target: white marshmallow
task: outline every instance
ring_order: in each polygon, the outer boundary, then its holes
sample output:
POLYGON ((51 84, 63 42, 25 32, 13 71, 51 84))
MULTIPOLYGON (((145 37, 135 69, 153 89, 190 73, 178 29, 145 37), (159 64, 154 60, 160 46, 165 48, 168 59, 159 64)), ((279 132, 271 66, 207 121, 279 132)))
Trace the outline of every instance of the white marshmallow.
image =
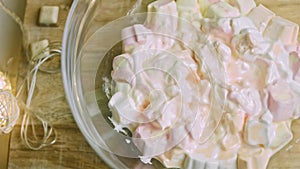
POLYGON ((277 82, 277 83, 273 85, 268 87, 269 95, 269 99, 268 106, 274 118, 274 121, 281 121, 288 120, 293 116, 293 112, 295 108, 295 97, 292 90, 290 88, 288 83, 280 81, 277 82))
POLYGON ((264 6, 260 4, 260 5, 254 8, 248 15, 248 16, 253 22, 258 30, 259 30, 262 34, 270 21, 275 15, 274 13, 264 6))
POLYGON ((269 125, 264 123, 253 120, 254 121, 248 121, 246 125, 245 130, 244 137, 246 142, 250 145, 254 146, 261 145, 268 146, 272 141, 274 137, 274 127, 273 125, 269 125))
POLYGON ((163 163, 165 167, 170 168, 181 168, 183 164, 182 164, 183 162, 186 157, 184 150, 183 150, 179 148, 175 148, 171 150, 158 157, 158 160, 163 163))
POLYGON ((220 2, 215 3, 208 7, 207 11, 206 12, 205 17, 212 18, 232 17, 238 17, 240 14, 239 10, 236 8, 232 6, 225 2, 222 1, 220 2))
POLYGON ((237 167, 236 164, 236 158, 232 158, 227 160, 218 160, 218 161, 202 159, 201 160, 196 158, 190 157, 186 157, 186 158, 184 162, 183 168, 188 169, 234 169, 237 167))
POLYGON ((187 11, 198 12, 199 10, 198 0, 177 0, 176 2, 178 10, 181 11, 187 11))
POLYGON ((47 50, 49 43, 50 42, 46 39, 43 40, 34 42, 30 44, 30 52, 31 60, 37 60, 42 58, 46 56, 47 55, 49 55, 49 50, 47 50))
POLYGON ((241 144, 240 139, 238 135, 229 134, 227 133, 223 138, 223 140, 221 141, 223 149, 228 151, 234 149, 238 148, 240 145, 241 144))
POLYGON ((255 29, 255 26, 251 20, 247 17, 241 16, 243 17, 233 18, 232 21, 232 25, 234 32, 234 34, 239 34, 241 30, 245 29, 249 29, 250 28, 255 29))
POLYGON ((277 67, 275 63, 271 62, 268 68, 267 69, 267 74, 265 79, 265 83, 268 84, 272 84, 279 79, 280 79, 280 74, 277 67))
POLYGON ((215 3, 220 2, 220 0, 198 0, 199 5, 201 13, 204 15, 206 12, 207 8, 211 5, 215 3))
POLYGON ((264 36, 269 38, 274 41, 279 40, 285 45, 289 45, 297 43, 299 28, 299 27, 297 24, 285 19, 278 16, 277 16, 273 18, 270 23, 267 27, 264 33, 264 36))
POLYGON ((184 167, 182 168, 188 169, 192 169, 196 168, 199 169, 205 169, 205 161, 196 160, 191 158, 192 157, 186 157, 185 161, 184 162, 184 167))
POLYGON ((265 112, 262 116, 261 119, 261 120, 267 124, 271 124, 273 121, 273 116, 270 111, 265 112))
POLYGON ((241 107, 245 112, 249 113, 250 116, 254 116, 260 113, 261 113, 262 107, 261 99, 258 90, 250 88, 245 88, 247 89, 242 89, 239 91, 235 91, 231 92, 230 97, 231 98, 237 101, 241 107))
POLYGON ((230 33, 232 32, 231 19, 232 18, 220 18, 217 22, 217 24, 224 32, 225 33, 229 34, 230 33))
POLYGON ((176 4, 174 0, 157 0, 148 5, 148 12, 152 12, 147 14, 147 17, 145 23, 146 27, 150 28, 153 31, 157 33, 162 33, 171 34, 175 32, 177 28, 177 20, 178 15, 177 8, 176 4))
POLYGON ((58 21, 59 7, 57 6, 42 6, 40 10, 39 20, 39 24, 42 25, 48 26, 55 25, 56 25, 58 21))
POLYGON ((229 3, 233 4, 235 6, 239 7, 241 14, 244 15, 248 13, 254 8, 256 7, 256 4, 254 0, 229 0, 229 3))
POLYGON ((123 92, 118 92, 113 95, 108 104, 110 109, 112 112, 113 119, 118 123, 127 125, 133 122, 137 122, 135 120, 138 118, 137 115, 135 106, 133 106, 134 104, 133 100, 127 95, 122 93, 123 92))
POLYGON ((270 148, 274 149, 274 153, 275 153, 281 149, 291 141, 293 137, 290 126, 290 122, 280 122, 277 126, 276 128, 274 140, 271 142, 270 147, 270 148))

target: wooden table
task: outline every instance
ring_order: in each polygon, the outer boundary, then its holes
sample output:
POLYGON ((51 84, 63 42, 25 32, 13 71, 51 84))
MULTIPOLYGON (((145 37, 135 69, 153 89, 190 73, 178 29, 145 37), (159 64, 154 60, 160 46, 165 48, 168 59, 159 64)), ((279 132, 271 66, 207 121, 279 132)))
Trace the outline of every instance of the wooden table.
MULTIPOLYGON (((38 82, 36 92, 36 97, 33 98, 32 106, 39 110, 41 115, 51 123, 52 123, 58 133, 58 139, 55 144, 37 151, 33 151, 24 146, 20 138, 20 120, 12 133, 11 138, 9 161, 9 169, 22 168, 22 169, 31 168, 53 168, 57 169, 62 168, 82 168, 86 169, 91 168, 109 168, 96 154, 90 147, 83 137, 73 119, 64 94, 61 73, 54 74, 38 73, 38 82)), ((29 41, 31 42, 45 38, 54 41, 61 41, 65 22, 72 0, 27 0, 26 10, 24 20, 26 29, 29 33, 29 41), (39 8, 43 5, 56 5, 60 6, 59 23, 59 27, 40 27, 36 25, 39 8)), ((300 121, 298 120, 293 125, 293 130, 296 138, 292 141, 295 147, 287 152, 284 148, 282 152, 275 155, 269 166, 270 169, 295 169, 300 168, 300 144, 295 144, 296 140, 300 138, 300 121)), ((256 2, 264 4, 278 15, 282 16, 296 23, 300 24, 300 0, 259 0, 256 2)), ((23 57, 20 66, 19 79, 24 78, 26 70, 26 63, 23 57)))
MULTIPOLYGON (((9 160, 8 168, 12 169, 27 168, 34 169, 49 168, 53 169, 66 168, 84 168, 89 169, 109 168, 97 155, 90 147, 74 122, 72 115, 65 97, 62 80, 61 73, 54 74, 40 73, 39 72, 37 86, 34 97, 31 104, 32 108, 40 110, 43 113, 39 113, 53 125, 57 132, 58 138, 55 144, 37 151, 29 150, 22 142, 20 136, 21 118, 12 133, 11 138, 9 160)), ((72 0, 27 0, 27 2, 24 20, 25 27, 29 35, 29 42, 32 42, 43 39, 48 39, 51 41, 61 41, 63 33, 65 21, 70 7, 72 3, 72 0), (40 27, 36 25, 40 7, 44 5, 56 5, 60 7, 59 20, 58 27, 40 27)), ((26 73, 26 62, 24 57, 20 64, 19 79, 19 86, 26 73)))

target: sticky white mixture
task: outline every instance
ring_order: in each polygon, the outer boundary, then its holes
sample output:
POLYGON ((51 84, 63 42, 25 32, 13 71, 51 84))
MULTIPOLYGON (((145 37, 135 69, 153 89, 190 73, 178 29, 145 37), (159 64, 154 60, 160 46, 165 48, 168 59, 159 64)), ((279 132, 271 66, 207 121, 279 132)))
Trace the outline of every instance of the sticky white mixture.
POLYGON ((291 129, 291 121, 298 118, 300 114, 300 65, 298 37, 299 25, 278 16, 262 5, 256 5, 253 0, 176 0, 158 0, 148 5, 148 15, 144 24, 139 24, 123 29, 122 33, 123 43, 123 54, 115 57, 113 63, 112 78, 115 84, 109 106, 113 114, 112 120, 119 126, 129 128, 133 134, 134 142, 143 155, 142 159, 156 158, 168 167, 207 169, 215 168, 230 169, 236 168, 259 169, 266 168, 270 157, 290 142, 293 136, 291 129))

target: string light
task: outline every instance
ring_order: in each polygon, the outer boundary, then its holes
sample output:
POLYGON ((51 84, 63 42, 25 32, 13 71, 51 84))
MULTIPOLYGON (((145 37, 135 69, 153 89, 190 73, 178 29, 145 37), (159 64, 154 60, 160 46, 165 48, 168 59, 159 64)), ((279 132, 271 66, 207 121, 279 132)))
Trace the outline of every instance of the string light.
POLYGON ((9 80, 7 77, 4 73, 0 72, 0 134, 8 134, 13 128, 16 123, 18 118, 19 118, 19 106, 18 106, 16 98, 12 95, 11 90, 11 85, 9 80))
MULTIPOLYGON (((26 77, 21 85, 18 90, 16 97, 19 98, 21 93, 24 91, 24 86, 27 86, 27 98, 25 103, 24 114, 22 121, 21 128, 21 138, 25 145, 31 149, 36 150, 41 148, 55 143, 57 138, 57 134, 53 127, 47 122, 42 118, 35 113, 30 107, 34 92, 36 84, 37 78, 37 74, 39 70, 49 73, 56 73, 60 71, 60 64, 57 63, 53 64, 51 63, 51 66, 43 65, 45 62, 49 62, 54 57, 60 57, 61 53, 61 43, 57 42, 50 43, 38 56, 39 59, 37 61, 33 60, 30 60, 28 49, 28 43, 27 32, 26 32, 21 19, 17 15, 4 5, 4 3, 0 0, 0 6, 3 10, 6 13, 18 24, 23 35, 23 46, 27 60, 30 62, 29 67, 33 67, 28 73, 26 77), (37 134, 36 122, 41 122, 43 129, 43 133, 41 137, 37 134), (45 53, 49 53, 46 56, 45 53)), ((11 103, 7 105, 17 105, 16 100, 10 95, 6 91, 2 94, 5 95, 5 99, 1 99, 2 103, 11 103)), ((3 110, 7 110, 11 107, 4 107, 3 110)), ((7 126, 7 120, 2 122, 7 126)))

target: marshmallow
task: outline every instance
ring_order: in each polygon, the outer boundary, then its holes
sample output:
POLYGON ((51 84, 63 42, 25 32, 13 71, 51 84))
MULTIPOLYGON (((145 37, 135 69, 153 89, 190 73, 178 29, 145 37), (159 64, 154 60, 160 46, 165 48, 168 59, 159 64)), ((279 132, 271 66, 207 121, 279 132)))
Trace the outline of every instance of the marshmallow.
POLYGON ((229 134, 228 134, 224 136, 222 142, 221 140, 223 149, 228 151, 234 149, 235 149, 239 147, 241 143, 239 137, 240 136, 229 134))
POLYGON ((250 116, 254 116, 260 113, 261 113, 262 107, 261 99, 258 90, 250 88, 245 88, 247 89, 242 89, 239 91, 235 91, 231 92, 230 97, 232 99, 236 100, 244 111, 248 113, 250 116))
POLYGON ((293 137, 293 135, 290 128, 290 122, 280 122, 279 124, 278 122, 275 132, 275 136, 273 140, 270 145, 270 149, 271 148, 275 150, 274 154, 275 153, 281 149, 291 141, 293 137))
POLYGON ((41 25, 48 26, 53 26, 57 25, 58 20, 59 8, 58 6, 42 6, 40 10, 39 20, 39 24, 41 25))
POLYGON ((125 82, 129 84, 133 83, 133 80, 134 74, 132 70, 132 66, 133 62, 131 56, 130 56, 127 54, 123 54, 114 58, 113 63, 113 70, 111 73, 112 79, 115 80, 125 82))
POLYGON ((268 24, 273 17, 275 17, 275 14, 267 8, 264 6, 260 4, 260 5, 254 8, 248 15, 248 16, 253 22, 258 30, 262 33, 263 33, 268 24))
POLYGON ((187 169, 191 169, 195 168, 200 169, 205 169, 205 161, 195 160, 190 157, 187 157, 184 162, 184 166, 183 168, 187 169))
POLYGON ((297 82, 297 79, 299 83, 299 79, 296 78, 299 78, 300 68, 300 60, 299 56, 300 52, 299 54, 295 52, 291 52, 289 55, 289 66, 291 69, 293 73, 293 77, 297 82))
POLYGON ((158 159, 163 165, 164 163, 164 167, 171 168, 181 168, 183 162, 186 157, 185 158, 185 153, 182 149, 178 148, 175 148, 171 150, 158 157, 158 159))
POLYGON ((229 3, 233 5, 233 6, 237 6, 240 10, 241 14, 244 15, 248 13, 254 8, 256 7, 256 4, 254 0, 229 0, 229 3))
POLYGON ((147 17, 145 23, 146 27, 150 28, 153 31, 158 33, 162 33, 171 34, 175 32, 177 28, 177 20, 178 14, 176 4, 174 0, 157 0, 148 5, 148 12, 152 12, 147 14, 147 17))
MULTIPOLYGON (((234 36, 231 42, 234 47, 235 47, 237 51, 240 55, 239 56, 245 60, 252 62, 254 62, 256 58, 257 55, 262 55, 267 53, 268 52, 271 45, 268 41, 266 41, 262 34, 255 29, 251 29, 245 28, 247 29, 242 29, 242 30, 239 35, 234 36)), ((236 30, 238 29, 238 31, 240 27, 238 28, 236 28, 236 30)))
POLYGON ((207 161, 205 165, 205 169, 208 169, 206 168, 211 169, 219 169, 219 162, 217 161, 211 161, 213 162, 207 161))
POLYGON ((215 3, 220 2, 220 0, 198 0, 201 13, 204 15, 206 12, 207 8, 211 5, 215 3))
POLYGON ((267 124, 271 124, 273 120, 273 116, 270 111, 265 112, 261 117, 261 120, 267 124))
POLYGON ((233 18, 232 21, 232 25, 234 32, 234 34, 239 34, 241 30, 249 28, 255 29, 255 25, 253 23, 248 17, 245 17, 241 16, 243 17, 233 18))
POLYGON ((198 0, 177 0, 176 2, 178 10, 183 11, 189 11, 198 12, 199 10, 198 0))
POLYGON ((212 6, 209 6, 206 12, 205 17, 212 18, 232 17, 238 17, 240 14, 239 10, 236 8, 232 6, 225 2, 221 2, 223 1, 210 5, 212 6))
POLYGON ((236 164, 236 158, 234 158, 226 160, 221 160, 217 161, 211 160, 199 159, 191 157, 186 157, 185 161, 184 162, 183 168, 188 169, 233 169, 237 167, 236 164))
POLYGON ((223 33, 230 34, 232 32, 231 19, 232 18, 220 18, 217 22, 217 26, 225 32, 223 33))
POLYGON ((262 145, 267 146, 270 144, 274 137, 274 127, 271 125, 270 125, 260 122, 254 120, 252 121, 248 121, 246 125, 245 130, 244 136, 245 140, 248 144, 253 146, 262 145))
POLYGON ((273 85, 268 87, 269 94, 268 107, 274 118, 274 121, 281 121, 288 120, 293 116, 293 112, 295 108, 295 97, 292 90, 290 88, 288 83, 280 81, 277 82, 277 83, 273 85))
POLYGON ((148 45, 149 45, 150 42, 153 35, 152 31, 148 29, 143 25, 139 24, 137 24, 123 29, 121 35, 123 42, 123 49, 125 52, 132 53, 135 48, 139 46, 148 45))
POLYGON ((47 50, 49 43, 50 42, 46 39, 43 40, 34 42, 30 44, 30 52, 31 60, 37 60, 42 58, 46 56, 47 55, 49 55, 49 50, 47 50))
POLYGON ((270 63, 270 64, 267 69, 267 74, 265 79, 265 83, 268 84, 272 84, 279 79, 280 79, 280 74, 278 69, 275 63, 270 63))
POLYGON ((136 112, 136 110, 134 106, 133 100, 129 97, 121 92, 118 92, 113 95, 108 104, 109 107, 112 112, 113 119, 118 123, 126 125, 137 121, 132 121, 135 120, 138 118, 135 112, 136 112))
POLYGON ((289 45, 297 43, 299 28, 299 27, 297 24, 285 19, 278 16, 277 16, 273 18, 270 23, 267 27, 264 33, 264 36, 269 38, 274 41, 279 40, 285 45, 289 45))

